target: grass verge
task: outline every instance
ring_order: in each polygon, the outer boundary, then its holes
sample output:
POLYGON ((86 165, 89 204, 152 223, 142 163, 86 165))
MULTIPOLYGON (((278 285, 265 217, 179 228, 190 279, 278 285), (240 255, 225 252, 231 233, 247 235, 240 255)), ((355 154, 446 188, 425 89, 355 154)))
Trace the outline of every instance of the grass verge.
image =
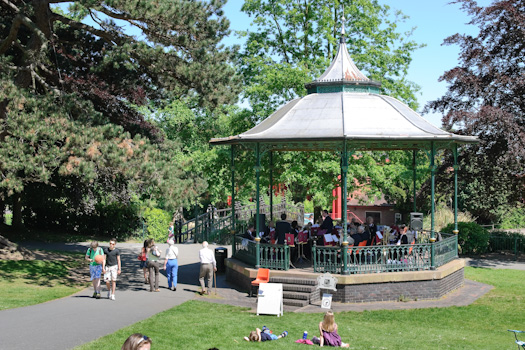
POLYGON ((33 260, 29 261, 23 260, 18 261, 12 260, 0 260, 0 296, 0 310, 8 309, 37 304, 63 297, 70 295, 86 287, 88 283, 81 283, 72 281, 69 277, 70 276, 69 269, 78 267, 82 265, 84 254, 79 253, 60 252, 61 260, 33 260))
MULTIPOLYGON (((436 308, 407 310, 392 310, 337 313, 335 319, 344 342, 350 343, 350 349, 494 349, 511 348, 514 342, 512 334, 505 330, 510 329, 523 329, 525 324, 525 271, 465 268, 466 278, 493 285, 494 289, 473 304, 465 307, 436 308)), ((190 301, 90 343, 84 345, 75 349, 118 349, 129 335, 136 332, 145 334, 153 339, 152 349, 207 349, 215 347, 222 350, 229 349, 279 349, 301 348, 305 346, 293 343, 307 330, 310 338, 318 333, 317 326, 322 319, 322 314, 287 313, 282 317, 256 315, 243 308, 197 301, 190 301), (264 325, 268 327, 278 334, 287 329, 289 337, 275 341, 249 344, 241 339, 253 330, 264 325)))

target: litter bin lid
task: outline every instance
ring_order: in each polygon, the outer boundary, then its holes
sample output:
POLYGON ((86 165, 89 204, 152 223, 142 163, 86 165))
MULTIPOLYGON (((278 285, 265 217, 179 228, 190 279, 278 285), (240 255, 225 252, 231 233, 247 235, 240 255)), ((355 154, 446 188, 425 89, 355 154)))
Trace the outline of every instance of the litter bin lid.
POLYGON ((221 247, 217 247, 219 248, 215 248, 215 251, 227 251, 227 248, 221 247))

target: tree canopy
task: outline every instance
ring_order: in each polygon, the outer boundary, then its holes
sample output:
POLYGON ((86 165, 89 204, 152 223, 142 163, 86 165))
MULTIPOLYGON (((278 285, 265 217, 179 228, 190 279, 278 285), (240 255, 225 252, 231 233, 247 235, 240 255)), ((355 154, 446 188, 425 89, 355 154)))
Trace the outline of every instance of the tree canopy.
MULTIPOLYGON (((242 10, 253 18, 253 27, 248 31, 240 34, 247 40, 240 53, 238 66, 245 85, 242 96, 249 105, 251 114, 249 121, 252 126, 264 119, 286 102, 306 94, 305 84, 319 77, 329 65, 337 50, 343 21, 346 29, 347 47, 357 66, 370 78, 382 82, 382 93, 398 98, 417 109, 415 94, 419 87, 406 79, 412 52, 422 46, 409 39, 411 33, 399 33, 396 22, 406 18, 400 11, 393 14, 388 6, 382 6, 376 0, 354 1, 337 1, 315 0, 298 2, 282 0, 245 0, 242 10)), ((332 201, 332 189, 337 185, 340 172, 339 156, 330 152, 290 153, 277 152, 274 156, 274 182, 284 183, 292 191, 294 200, 301 201, 308 195, 313 197, 315 205, 327 207, 332 201)), ((382 169, 381 155, 364 152, 351 159, 349 170, 349 179, 356 178, 360 184, 369 183, 368 190, 381 197, 380 186, 393 182, 388 179, 396 164, 389 166, 390 170, 382 169)), ((399 201, 407 200, 398 196, 403 194, 396 186, 390 193, 399 201)), ((249 152, 250 158, 244 158, 244 162, 250 162, 248 169, 253 167, 254 158, 249 152)), ((267 177, 263 176, 261 184, 267 186, 267 177)), ((263 165, 266 169, 269 161, 263 158, 263 165)), ((244 176, 243 181, 249 181, 250 177, 244 176)), ((355 183, 351 180, 350 187, 354 188, 355 183)))
POLYGON ((461 7, 473 18, 469 23, 480 28, 477 36, 456 34, 445 39, 445 45, 459 45, 461 49, 458 66, 446 72, 440 79, 448 83, 448 90, 443 97, 430 103, 425 109, 444 113, 443 123, 445 127, 456 132, 479 136, 481 144, 465 147, 461 160, 461 197, 463 205, 483 220, 489 221, 496 220, 500 212, 506 205, 515 203, 524 199, 525 119, 525 80, 525 29, 525 0, 499 0, 486 7, 478 6, 474 0, 460 0, 461 7))
POLYGON ((65 2, 60 0, 1 0, 0 9, 0 78, 3 88, 0 94, 0 199, 13 201, 15 223, 20 223, 20 203, 30 207, 31 199, 25 191, 29 185, 64 186, 61 196, 72 197, 75 189, 84 191, 76 196, 86 202, 100 196, 99 201, 130 200, 133 193, 148 199, 168 198, 164 202, 170 207, 186 205, 204 190, 204 182, 197 176, 188 174, 185 166, 176 166, 172 161, 181 150, 180 145, 165 141, 158 128, 146 120, 136 106, 148 104, 163 104, 166 100, 186 98, 199 107, 211 110, 236 101, 239 87, 231 62, 234 51, 223 47, 220 42, 229 32, 229 23, 222 11, 223 1, 105 1, 87 0, 71 3, 68 9, 57 5, 65 2))

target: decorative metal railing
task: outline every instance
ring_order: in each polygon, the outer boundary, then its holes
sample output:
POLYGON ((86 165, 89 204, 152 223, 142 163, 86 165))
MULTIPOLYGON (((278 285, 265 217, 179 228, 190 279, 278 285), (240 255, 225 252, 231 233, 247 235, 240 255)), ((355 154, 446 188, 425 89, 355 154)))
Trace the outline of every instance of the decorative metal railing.
POLYGON ((515 233, 511 233, 509 234, 505 234, 499 235, 491 234, 489 238, 489 243, 488 250, 491 252, 511 252, 515 255, 515 259, 518 259, 519 254, 525 254, 525 236, 515 233))
POLYGON ((321 273, 328 272, 338 274, 361 274, 385 272, 429 270, 443 265, 457 258, 457 235, 442 235, 443 239, 435 243, 410 244, 404 245, 350 246, 346 248, 346 255, 347 266, 345 267, 343 263, 342 252, 342 247, 324 247, 314 245, 312 249, 312 255, 314 271, 321 273), (434 259, 431 258, 434 253, 434 259))
POLYGON ((288 270, 290 265, 290 247, 286 245, 262 244, 245 239, 239 236, 235 236, 234 242, 234 248, 231 256, 251 266, 256 267, 267 268, 275 270, 288 270))
MULTIPOLYGON (((232 216, 232 208, 218 209, 209 206, 206 213, 196 216, 192 219, 185 222, 179 221, 175 223, 175 234, 179 243, 192 239, 196 242, 208 241, 223 244, 231 244, 232 216)), ((297 204, 291 204, 284 201, 273 205, 273 211, 270 210, 270 206, 263 203, 260 204, 259 214, 265 214, 268 220, 271 211, 274 218, 280 217, 281 213, 286 213, 288 219, 293 220, 302 221, 304 216, 304 207, 301 203, 297 204)), ((256 203, 254 203, 243 206, 238 202, 236 202, 235 214, 236 222, 247 222, 251 220, 257 212, 256 203)), ((235 231, 242 232, 237 230, 235 227, 235 231)))

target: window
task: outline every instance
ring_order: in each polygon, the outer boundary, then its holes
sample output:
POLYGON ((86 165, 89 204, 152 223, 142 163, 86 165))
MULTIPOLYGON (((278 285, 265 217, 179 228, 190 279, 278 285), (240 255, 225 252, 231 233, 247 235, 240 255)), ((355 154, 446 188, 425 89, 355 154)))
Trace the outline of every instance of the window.
POLYGON ((402 214, 400 213, 395 213, 395 223, 397 224, 401 224, 402 222, 402 214))

